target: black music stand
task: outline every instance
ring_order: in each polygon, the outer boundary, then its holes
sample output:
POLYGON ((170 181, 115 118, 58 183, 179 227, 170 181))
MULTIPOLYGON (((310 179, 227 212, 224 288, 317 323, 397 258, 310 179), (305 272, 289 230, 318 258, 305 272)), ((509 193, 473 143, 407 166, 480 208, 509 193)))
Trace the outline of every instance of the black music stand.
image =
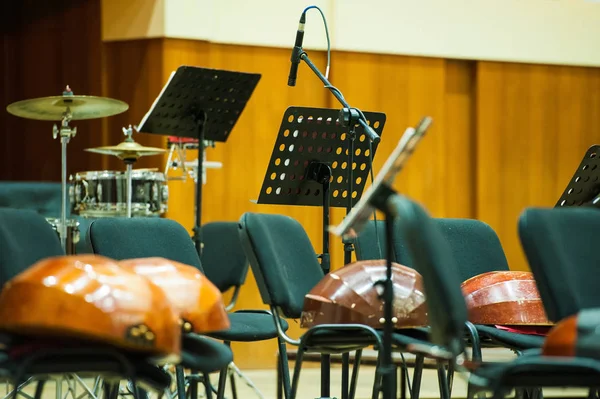
MULTIPOLYGON (((340 110, 319 108, 289 107, 285 112, 267 169, 257 203, 263 204, 323 206, 323 253, 321 257, 321 264, 325 273, 330 271, 329 244, 329 206, 347 208, 349 204, 358 201, 362 195, 371 167, 371 163, 378 145, 368 140, 362 127, 355 128, 354 153, 348 154, 349 128, 340 121, 340 110), (354 155, 352 163, 354 167, 350 167, 349 155, 354 155)), ((372 127, 381 136, 386 118, 384 113, 364 112, 372 127)))
POLYGON ((149 111, 137 128, 138 132, 198 139, 198 181, 196 185, 196 214, 194 232, 194 240, 199 256, 201 252, 201 221, 202 187, 204 140, 219 142, 226 142, 230 134, 251 96, 262 75, 187 66, 181 66, 173 73, 149 111))
POLYGON ((577 206, 591 206, 600 207, 600 145, 594 145, 589 148, 586 153, 568 185, 554 207, 577 206))

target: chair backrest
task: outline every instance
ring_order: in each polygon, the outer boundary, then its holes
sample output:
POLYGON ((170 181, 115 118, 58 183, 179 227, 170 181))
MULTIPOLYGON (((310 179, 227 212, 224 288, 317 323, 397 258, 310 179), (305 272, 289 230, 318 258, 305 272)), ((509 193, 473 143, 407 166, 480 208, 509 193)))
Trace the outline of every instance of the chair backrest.
POLYGON ((519 217, 519 234, 521 243, 536 281, 548 317, 553 321, 558 321, 575 314, 581 309, 600 307, 600 297, 598 293, 598 276, 600 272, 600 264, 598 260, 598 238, 600 234, 600 211, 594 208, 571 207, 567 208, 528 208, 519 217))
POLYGON ((243 247, 251 266, 264 303, 281 309, 285 317, 292 318, 300 318, 304 302, 304 297, 324 276, 313 247, 303 227, 295 220, 287 216, 269 214, 245 213, 240 220, 240 235, 243 247))
MULTIPOLYGON (((60 217, 62 200, 61 187, 61 183, 49 182, 24 182, 2 181, 0 184, 0 207, 19 209, 28 209, 33 210, 46 217, 60 217)), ((68 205, 67 210, 71 209, 68 205)))
POLYGON ((414 266, 422 275, 428 307, 428 316, 431 328, 430 339, 436 344, 444 346, 456 355, 464 351, 464 333, 467 320, 467 307, 461 289, 461 283, 459 271, 451 248, 438 223, 431 219, 425 211, 417 204, 403 196, 394 196, 392 200, 394 209, 397 213, 399 232, 403 236, 414 266))
POLYGON ((244 284, 249 268, 249 264, 241 244, 238 226, 238 222, 211 222, 202 226, 203 249, 201 255, 201 263, 207 278, 223 292, 228 290, 233 287, 238 287, 244 284))
POLYGON ((183 226, 173 220, 160 218, 100 218, 93 221, 89 226, 86 238, 94 254, 105 256, 115 260, 119 260, 150 257, 160 257, 196 267, 202 271, 201 263, 190 235, 183 226))
POLYGON ((0 208, 0 288, 8 281, 37 262, 44 258, 65 255, 61 246, 59 237, 45 218, 34 210, 4 208, 0 208))
MULTIPOLYGON (((461 282, 470 278, 491 271, 509 271, 509 266, 498 236, 492 228, 484 222, 472 219, 444 218, 433 218, 432 221, 438 226, 448 243, 459 268, 461 282)), ((358 237, 356 244, 356 252, 358 260, 382 259, 385 255, 385 225, 384 221, 370 221, 358 237), (378 247, 377 237, 381 243, 378 247)), ((393 245, 396 262, 409 267, 414 267, 414 262, 406 246, 406 237, 401 234, 402 230, 397 227, 393 245)))

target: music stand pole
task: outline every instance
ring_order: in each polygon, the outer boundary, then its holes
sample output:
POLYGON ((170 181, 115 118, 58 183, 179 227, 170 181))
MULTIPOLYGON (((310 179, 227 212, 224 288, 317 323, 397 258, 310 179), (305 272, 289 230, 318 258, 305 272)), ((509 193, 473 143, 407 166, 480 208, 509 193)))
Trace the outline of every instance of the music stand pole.
POLYGON ((203 186, 202 177, 203 173, 204 143, 204 123, 201 121, 205 119, 203 118, 198 121, 198 148, 197 173, 195 196, 195 225, 193 230, 194 234, 194 241, 196 250, 199 256, 201 255, 202 240, 201 233, 202 193, 203 186))

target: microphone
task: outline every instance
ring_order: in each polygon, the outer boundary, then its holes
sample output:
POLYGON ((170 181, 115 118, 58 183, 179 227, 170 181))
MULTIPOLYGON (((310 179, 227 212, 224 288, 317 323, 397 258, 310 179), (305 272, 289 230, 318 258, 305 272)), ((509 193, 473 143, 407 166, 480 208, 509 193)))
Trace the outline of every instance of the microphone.
POLYGON ((295 86, 297 77, 298 68, 300 61, 301 54, 303 53, 302 47, 304 35, 304 27, 306 20, 306 14, 304 11, 300 17, 298 29, 296 36, 295 43, 291 56, 291 64, 290 71, 288 79, 288 86, 295 86))

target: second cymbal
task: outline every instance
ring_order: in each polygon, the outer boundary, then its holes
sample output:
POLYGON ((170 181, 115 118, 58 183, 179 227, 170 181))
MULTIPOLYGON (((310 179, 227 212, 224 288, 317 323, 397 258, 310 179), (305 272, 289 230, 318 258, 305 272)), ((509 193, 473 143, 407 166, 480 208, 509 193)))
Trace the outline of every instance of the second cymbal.
POLYGON ((125 141, 115 146, 106 146, 86 149, 86 151, 102 154, 116 156, 121 159, 137 159, 143 156, 149 156, 161 154, 167 151, 164 149, 153 147, 145 147, 134 141, 125 141))

